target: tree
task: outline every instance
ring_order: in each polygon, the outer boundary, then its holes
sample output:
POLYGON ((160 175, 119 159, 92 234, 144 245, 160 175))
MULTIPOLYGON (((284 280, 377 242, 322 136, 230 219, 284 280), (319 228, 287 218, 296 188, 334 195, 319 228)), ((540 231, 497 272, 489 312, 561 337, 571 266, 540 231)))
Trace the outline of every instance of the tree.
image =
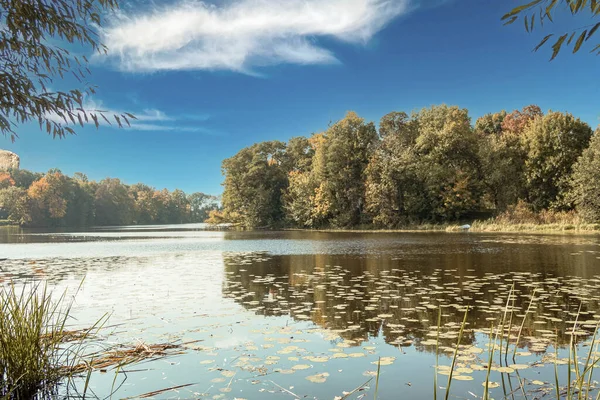
MULTIPOLYGON (((55 137, 62 137, 75 131, 68 124, 82 125, 90 120, 98 126, 100 117, 109 122, 102 111, 84 109, 84 98, 95 93, 95 87, 83 83, 89 74, 88 59, 84 56, 77 56, 67 49, 66 44, 79 44, 85 47, 90 47, 97 52, 105 52, 106 48, 100 42, 95 28, 102 25, 104 13, 117 8, 117 0, 0 0, 0 98, 0 132, 14 141, 17 136, 15 129, 18 124, 36 120, 42 128, 55 137), (66 75, 75 76, 80 83, 84 84, 84 88, 62 91, 52 90, 49 85, 56 86, 66 75)), ((114 115, 115 122, 121 126, 134 116, 130 114, 114 115)))
POLYGON ((573 168, 573 172, 571 186, 572 186, 571 199, 574 203, 578 212, 585 221, 592 223, 596 223, 600 222, 600 127, 598 127, 595 132, 590 142, 589 146, 582 154, 573 168))
POLYGON ((520 110, 515 110, 508 114, 504 110, 498 113, 485 115, 476 121, 475 130, 481 139, 480 146, 480 156, 483 182, 486 188, 486 200, 499 212, 505 211, 509 206, 514 205, 521 199, 525 197, 525 164, 526 154, 521 137, 525 129, 535 118, 543 116, 541 109, 536 105, 529 105, 520 110))
POLYGON ((222 170, 225 177, 223 199, 224 216, 231 222, 241 223, 247 227, 271 227, 279 225, 283 222, 284 216, 282 201, 282 191, 287 187, 287 173, 280 162, 285 156, 285 143, 277 141, 258 143, 243 149, 234 156, 223 161, 222 170))
POLYGON ((567 113, 555 112, 549 112, 546 116, 534 119, 524 131, 522 139, 527 156, 525 164, 525 174, 527 182, 528 201, 536 212, 550 207, 557 209, 571 209, 572 205, 565 196, 570 191, 571 173, 574 164, 588 145, 593 131, 587 124, 567 113))
POLYGON ((312 171, 314 182, 318 182, 318 186, 313 193, 306 194, 315 198, 313 200, 317 209, 315 215, 321 218, 327 218, 332 225, 338 227, 345 227, 359 224, 364 216, 365 195, 364 174, 370 157, 378 138, 375 126, 372 122, 367 123, 354 112, 348 112, 345 118, 332 125, 321 137, 313 158, 312 171))
POLYGON ((11 186, 0 190, 0 209, 5 211, 9 220, 14 223, 22 225, 31 222, 29 199, 27 195, 27 190, 20 187, 11 186))
POLYGON ((68 203, 67 198, 68 189, 67 188, 67 178, 59 171, 50 170, 44 177, 32 183, 27 192, 32 204, 31 217, 35 225, 45 226, 48 225, 59 225, 61 219, 66 216, 68 203))
POLYGON ((517 135, 521 135, 527 127, 535 118, 543 116, 543 113, 538 105, 534 105, 524 106, 522 110, 515 110, 503 118, 501 129, 502 133, 517 135))
POLYGON ((199 223, 205 222, 209 218, 210 214, 213 210, 219 210, 219 206, 218 197, 199 192, 188 195, 187 197, 190 207, 190 222, 199 223))
MULTIPOLYGON (((533 0, 528 3, 516 7, 502 17, 506 25, 514 23, 520 18, 524 21, 524 25, 527 32, 533 31, 536 24, 536 15, 537 17, 538 26, 543 24, 546 19, 553 23, 553 12, 561 6, 565 6, 572 16, 585 15, 591 17, 591 23, 584 26, 580 26, 559 36, 554 42, 552 46, 552 53, 551 60, 555 58, 559 53, 564 44, 569 45, 573 42, 573 53, 578 52, 587 41, 597 32, 600 27, 600 2, 596 0, 533 0)), ((553 34, 547 34, 534 49, 536 52, 552 38, 556 36, 553 34)), ((600 54, 600 44, 598 44, 589 52, 600 54)))
POLYGON ((430 219, 437 220, 455 220, 478 208, 483 190, 480 173, 481 167, 480 163, 477 137, 472 128, 468 111, 455 106, 440 105, 422 109, 412 117, 417 121, 419 134, 415 142, 414 155, 418 180, 423 183, 430 209, 430 219))
POLYGON ((422 219, 426 219, 429 212, 423 184, 419 179, 416 172, 417 160, 414 153, 416 139, 419 134, 417 120, 402 112, 392 112, 381 118, 379 133, 382 139, 370 160, 366 172, 366 209, 371 215, 374 225, 392 228, 412 222, 416 222, 422 219))
POLYGON ((99 182, 98 186, 95 193, 95 207, 96 217, 95 221, 97 225, 127 225, 133 223, 134 211, 134 199, 131 197, 127 188, 119 179, 113 178, 106 178, 99 182))

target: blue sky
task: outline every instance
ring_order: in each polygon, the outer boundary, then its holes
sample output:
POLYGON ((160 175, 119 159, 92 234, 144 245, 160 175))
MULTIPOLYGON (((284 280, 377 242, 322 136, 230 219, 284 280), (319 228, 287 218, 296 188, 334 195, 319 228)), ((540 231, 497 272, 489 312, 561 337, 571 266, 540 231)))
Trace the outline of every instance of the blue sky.
MULTIPOLYGON (((537 104, 544 110, 569 111, 595 127, 600 123, 600 58, 590 54, 586 48, 573 56, 567 48, 551 63, 549 47, 532 54, 532 49, 546 32, 559 32, 574 24, 570 17, 560 18, 529 35, 520 23, 504 27, 499 18, 519 2, 508 0, 250 0, 208 2, 186 0, 175 1, 127 3, 118 15, 110 16, 103 36, 110 56, 92 58, 92 81, 99 86, 96 95, 88 100, 88 108, 133 112, 139 119, 130 130, 106 126, 78 128, 78 135, 59 140, 46 135, 34 124, 19 127, 17 142, 1 139, 0 147, 18 153, 22 168, 39 171, 57 168, 68 174, 79 171, 96 180, 115 176, 127 183, 143 182, 156 187, 221 194, 221 161, 256 141, 280 140, 321 131, 351 109, 372 122, 391 111, 409 111, 442 102, 468 108, 474 120, 485 113, 537 104)), ((585 18, 574 23, 587 24, 585 18)))

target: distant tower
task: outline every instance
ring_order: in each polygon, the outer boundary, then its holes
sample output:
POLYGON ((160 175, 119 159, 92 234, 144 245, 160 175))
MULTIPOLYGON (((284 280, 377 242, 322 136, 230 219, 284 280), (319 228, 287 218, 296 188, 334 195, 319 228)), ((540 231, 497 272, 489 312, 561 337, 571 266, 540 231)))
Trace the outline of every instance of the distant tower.
POLYGON ((5 150, 0 150, 0 170, 18 169, 20 165, 20 159, 18 155, 12 152, 5 150))

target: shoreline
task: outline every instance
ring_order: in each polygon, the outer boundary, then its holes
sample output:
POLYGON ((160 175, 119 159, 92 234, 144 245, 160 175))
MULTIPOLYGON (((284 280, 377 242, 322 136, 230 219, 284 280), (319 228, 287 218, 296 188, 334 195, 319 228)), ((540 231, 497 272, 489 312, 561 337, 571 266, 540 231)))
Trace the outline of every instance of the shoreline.
POLYGON ((453 224, 428 224, 409 226, 404 228, 390 229, 366 228, 330 228, 316 229, 294 228, 281 228, 285 231, 301 231, 331 233, 423 233, 429 232, 466 233, 514 233, 537 234, 557 234, 600 235, 600 224, 548 224, 516 223, 512 224, 508 223, 501 224, 492 222, 480 221, 474 221, 469 229, 460 228, 463 225, 453 224))

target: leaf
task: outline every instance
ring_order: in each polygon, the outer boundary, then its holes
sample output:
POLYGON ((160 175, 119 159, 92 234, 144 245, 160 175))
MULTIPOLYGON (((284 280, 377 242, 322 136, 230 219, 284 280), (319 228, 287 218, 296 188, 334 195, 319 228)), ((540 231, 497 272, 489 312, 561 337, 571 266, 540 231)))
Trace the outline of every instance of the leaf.
POLYGON ((600 22, 598 23, 591 28, 589 32, 586 39, 585 39, 586 41, 590 39, 590 37, 597 31, 600 26, 600 22))
POLYGON ((551 12, 553 8, 554 8, 557 2, 557 0, 552 0, 552 1, 546 8, 546 14, 550 20, 552 23, 553 21, 551 16, 551 12))
POLYGON ((519 18, 515 16, 511 18, 511 19, 504 23, 505 27, 507 25, 509 25, 515 22, 515 21, 519 18))
POLYGON ((552 47, 553 48, 553 52, 552 56, 550 60, 551 61, 557 56, 562 46, 568 35, 569 34, 565 34, 559 37, 559 38, 552 47))
POLYGON ((598 54, 600 55, 600 44, 598 44, 595 48, 590 51, 592 53, 598 50, 598 54))
POLYGON ((532 30, 534 29, 535 15, 534 13, 531 17, 530 29, 532 30))
POLYGON ((587 33, 587 30, 584 30, 581 34, 577 40, 573 50, 573 53, 576 53, 581 47, 581 46, 583 43, 587 33))
POLYGON ((548 34, 550 35, 545 36, 541 41, 534 49, 533 51, 536 52, 549 40, 549 38, 553 36, 553 34, 548 34))
POLYGON ((524 18, 524 23, 526 31, 529 32, 528 18, 526 18, 528 17, 524 18))
POLYGON ((515 8, 505 15, 503 16, 501 20, 504 20, 516 15, 517 14, 540 3, 545 0, 535 0, 527 4, 519 6, 515 8))
POLYGON ((576 32, 573 32, 569 38, 567 42, 567 46, 568 44, 569 46, 575 36, 576 32))

